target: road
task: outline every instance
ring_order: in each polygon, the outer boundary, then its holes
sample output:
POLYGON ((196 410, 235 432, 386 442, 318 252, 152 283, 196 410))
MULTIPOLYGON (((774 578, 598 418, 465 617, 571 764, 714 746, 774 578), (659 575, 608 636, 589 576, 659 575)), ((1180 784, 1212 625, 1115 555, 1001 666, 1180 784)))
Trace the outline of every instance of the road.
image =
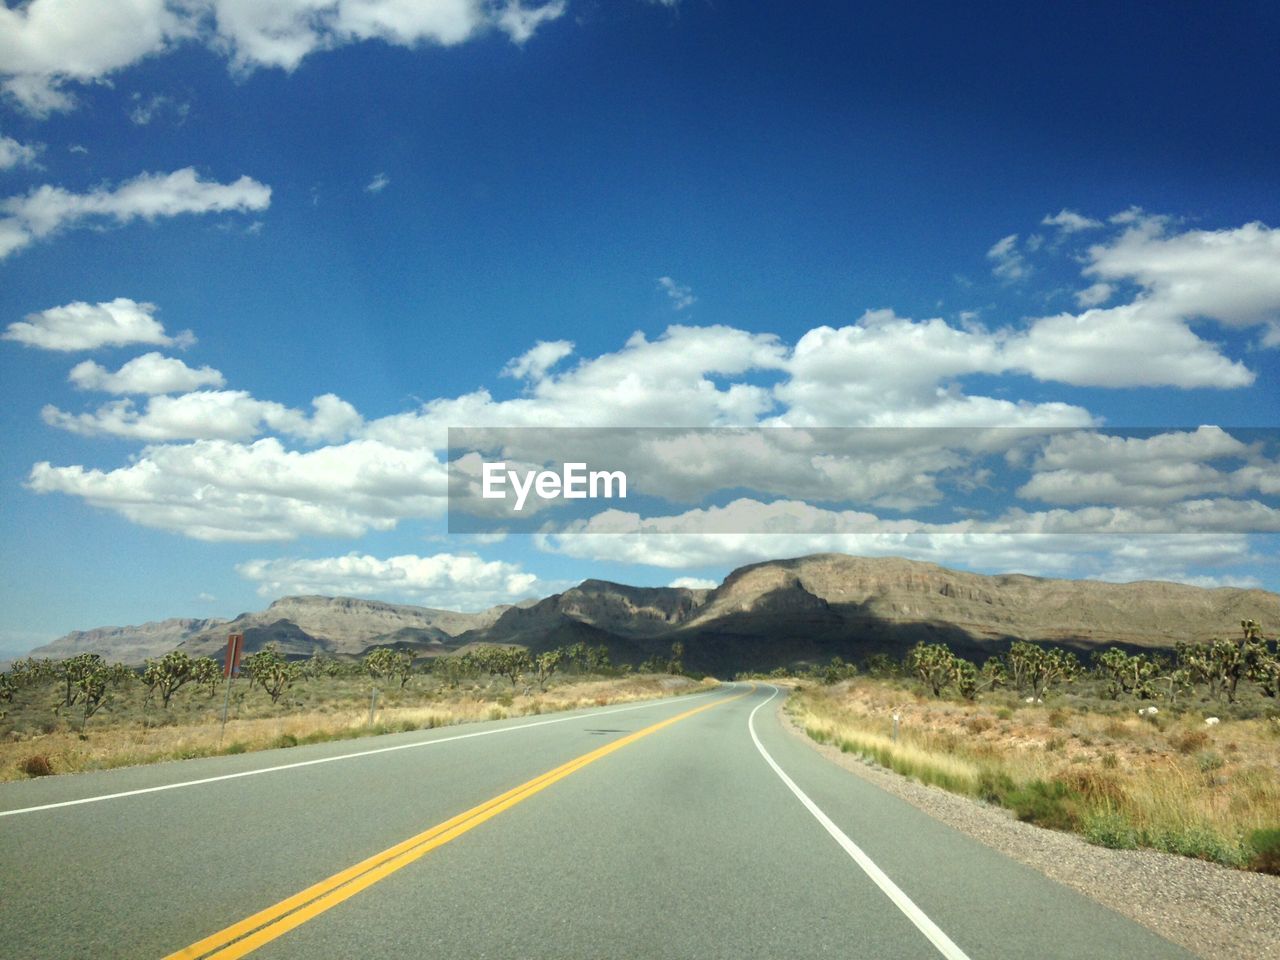
POLYGON ((818 755, 783 729, 775 714, 780 697, 771 685, 737 684, 696 696, 377 738, 0 785, 0 956, 18 958, 357 958, 642 958, 859 957, 906 960, 1016 958, 1186 958, 1191 956, 1136 924, 949 828, 818 755))

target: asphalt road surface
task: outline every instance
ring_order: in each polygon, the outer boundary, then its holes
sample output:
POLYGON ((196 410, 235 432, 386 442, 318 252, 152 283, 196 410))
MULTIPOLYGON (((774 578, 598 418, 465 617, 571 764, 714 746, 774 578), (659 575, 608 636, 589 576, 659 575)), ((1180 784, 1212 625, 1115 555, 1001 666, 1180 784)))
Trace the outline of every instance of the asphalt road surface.
POLYGON ((781 728, 774 711, 781 696, 769 685, 741 684, 668 700, 242 755, 0 785, 0 956, 19 958, 365 958, 809 958, 1090 958, 1186 958, 1191 955, 1120 916, 936 821, 818 755, 781 728))

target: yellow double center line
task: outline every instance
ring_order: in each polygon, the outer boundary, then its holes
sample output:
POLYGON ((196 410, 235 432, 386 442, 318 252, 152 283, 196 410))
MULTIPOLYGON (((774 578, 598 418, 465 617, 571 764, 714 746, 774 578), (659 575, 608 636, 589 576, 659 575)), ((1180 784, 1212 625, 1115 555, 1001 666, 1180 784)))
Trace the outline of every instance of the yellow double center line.
POLYGON ((689 717, 747 695, 743 693, 696 707, 628 735, 585 754, 375 855, 257 913, 168 956, 164 960, 232 960, 243 956, 310 920, 434 850, 588 765, 626 746, 689 717))

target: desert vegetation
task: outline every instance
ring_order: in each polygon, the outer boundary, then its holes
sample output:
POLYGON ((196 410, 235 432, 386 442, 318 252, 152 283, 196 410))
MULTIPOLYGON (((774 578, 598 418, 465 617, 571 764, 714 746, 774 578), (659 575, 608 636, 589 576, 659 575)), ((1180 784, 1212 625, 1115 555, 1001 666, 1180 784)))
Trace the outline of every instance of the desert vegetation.
POLYGON ((412 651, 378 647, 359 660, 320 656, 290 661, 269 645, 245 658, 239 675, 229 686, 217 661, 176 650, 134 669, 87 652, 64 660, 21 660, 0 677, 0 780, 229 753, 536 714, 664 696, 698 690, 703 684, 679 674, 679 652, 634 667, 611 664, 604 648, 577 644, 535 654, 518 647, 487 646, 456 654, 419 659, 412 651))
POLYGON ((929 784, 1005 806, 1026 822, 1079 833, 1092 842, 1114 848, 1148 847, 1244 868, 1280 873, 1280 711, 1277 707, 1277 644, 1263 639, 1258 623, 1243 621, 1240 637, 1178 647, 1172 654, 1101 650, 1086 667, 1072 652, 1020 642, 979 665, 957 656, 942 644, 919 644, 901 662, 886 656, 871 657, 860 670, 841 662, 794 671, 796 686, 786 710, 812 738, 929 784))

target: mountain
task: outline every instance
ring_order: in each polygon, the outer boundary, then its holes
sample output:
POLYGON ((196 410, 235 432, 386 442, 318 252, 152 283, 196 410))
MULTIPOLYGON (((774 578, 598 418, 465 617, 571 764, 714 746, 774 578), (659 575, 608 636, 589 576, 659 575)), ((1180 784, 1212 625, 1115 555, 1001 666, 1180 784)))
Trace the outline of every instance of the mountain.
POLYGON ((714 589, 642 588, 593 579, 537 602, 464 613, 359 599, 306 596, 279 599, 263 611, 242 614, 232 620, 182 620, 72 633, 32 654, 62 657, 89 649, 132 664, 178 646, 194 655, 217 655, 230 632, 244 632, 249 653, 275 641, 287 655, 305 656, 315 651, 354 657, 373 647, 394 645, 432 655, 479 643, 519 644, 536 651, 580 641, 607 646, 614 661, 634 663, 683 643, 689 668, 719 673, 840 657, 856 661, 878 651, 900 655, 918 640, 943 641, 970 657, 995 652, 1020 639, 1058 644, 1082 651, 1113 644, 1134 648, 1171 648, 1175 643, 1234 635, 1242 618, 1258 619, 1269 634, 1280 621, 1280 595, 1257 589, 1199 587, 1152 581, 1118 584, 1084 580, 1049 579, 1016 574, 987 576, 899 558, 862 558, 837 554, 823 554, 741 566, 714 589))
POLYGON ((104 627, 82 631, 75 631, 31 651, 29 656, 39 658, 64 659, 86 652, 98 653, 109 659, 133 664, 169 652, 190 638, 203 632, 215 631, 228 621, 217 619, 197 619, 175 618, 130 626, 104 627))
POLYGON ((134 664, 179 647, 193 656, 218 656, 225 647, 228 633, 244 633, 246 654, 253 652, 274 641, 287 656, 307 656, 316 651, 339 656, 353 656, 380 645, 410 648, 429 654, 451 648, 456 636, 469 630, 484 629, 511 607, 505 604, 479 613, 466 613, 352 598, 313 596, 293 596, 274 601, 265 611, 244 613, 231 620, 173 620, 126 627, 106 627, 88 631, 77 631, 31 652, 30 656, 62 658, 82 652, 97 652, 109 659, 134 664))
POLYGON ((987 576, 899 558, 858 558, 834 553, 750 565, 734 571, 672 635, 685 642, 687 663, 723 663, 732 656, 763 666, 839 655, 857 660, 873 652, 900 654, 919 640, 946 642, 968 656, 996 652, 1015 639, 1053 643, 1082 651, 1113 644, 1136 648, 1170 648, 1177 643, 1235 634, 1242 618, 1256 618, 1271 630, 1280 620, 1280 595, 1261 590, 1224 587, 1211 589, 1160 581, 1124 583, 1040 578, 1018 574, 987 576))
POLYGON ((474 642, 517 644, 539 651, 580 641, 593 645, 606 644, 613 658, 622 662, 645 658, 653 644, 638 642, 665 636, 689 619, 704 602, 710 591, 684 588, 643 588, 592 579, 566 591, 530 605, 508 609, 490 626, 464 635, 462 639, 474 642))
POLYGON ((468 641, 518 643, 536 651, 577 641, 607 645, 614 659, 633 663, 653 655, 667 655, 674 641, 685 645, 684 661, 690 668, 719 673, 840 657, 857 661, 879 651, 899 656, 917 641, 945 642, 964 655, 980 657, 1001 650, 1014 640, 1054 643, 1082 651, 1113 644, 1133 648, 1170 648, 1179 641, 1233 635, 1241 618, 1255 618, 1267 625, 1280 623, 1280 595, 1261 590, 1199 587, 1156 581, 1121 584, 1040 578, 1017 574, 987 576, 899 558, 859 558, 835 553, 753 564, 735 570, 714 591, 636 587, 593 580, 524 609, 507 611, 491 628, 465 635, 468 641))

